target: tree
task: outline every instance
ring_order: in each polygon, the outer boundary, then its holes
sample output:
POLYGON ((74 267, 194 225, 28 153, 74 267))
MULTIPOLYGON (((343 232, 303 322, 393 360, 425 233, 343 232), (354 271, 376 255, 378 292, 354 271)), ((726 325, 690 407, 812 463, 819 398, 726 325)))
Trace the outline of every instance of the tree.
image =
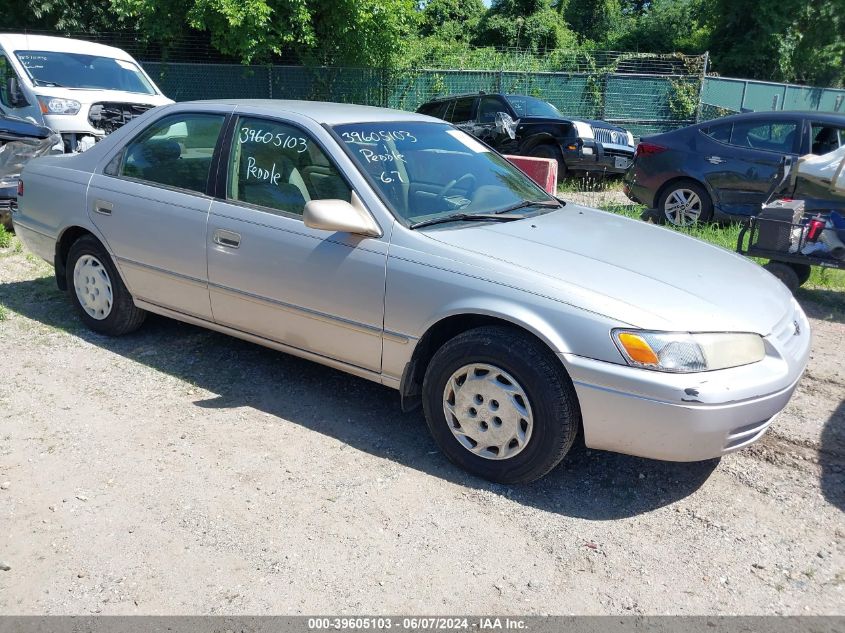
POLYGON ((406 39, 415 31, 417 14, 413 0, 335 0, 328 2, 317 0, 110 0, 119 16, 136 21, 140 31, 152 39, 167 42, 177 41, 186 26, 209 34, 213 45, 224 54, 233 56, 245 63, 267 60, 276 55, 294 53, 307 60, 325 64, 369 65, 390 65, 406 39))
POLYGON ((424 37, 432 36, 447 41, 470 41, 474 36, 479 23, 486 10, 482 0, 428 0, 422 10, 422 17, 419 32, 424 37))
POLYGON ((711 33, 705 6, 705 0, 654 0, 637 13, 626 16, 622 32, 614 45, 621 50, 632 50, 659 53, 677 52, 693 54, 699 54, 707 48, 711 33))
POLYGON ((563 13, 566 20, 582 41, 589 41, 602 44, 615 41, 618 37, 622 24, 622 12, 619 0, 567 0, 563 13))
POLYGON ((89 0, 85 2, 76 2, 72 0, 5 0, 5 5, 0 14, 0 29, 13 31, 30 30, 56 31, 68 33, 107 31, 116 31, 127 26, 119 21, 111 8, 109 0, 89 0))
POLYGON ((476 40, 476 44, 510 47, 538 51, 565 47, 569 48, 575 46, 575 37, 559 14, 551 5, 550 0, 495 0, 479 24, 479 34, 476 40))

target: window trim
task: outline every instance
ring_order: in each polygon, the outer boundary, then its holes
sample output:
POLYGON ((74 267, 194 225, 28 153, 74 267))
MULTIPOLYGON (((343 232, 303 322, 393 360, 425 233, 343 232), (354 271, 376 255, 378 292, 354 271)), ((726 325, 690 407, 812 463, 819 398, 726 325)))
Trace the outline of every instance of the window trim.
MULTIPOLYGON (((297 214, 244 201, 228 198, 229 164, 235 132, 241 120, 247 118, 282 124, 295 128, 302 133, 320 149, 330 162, 349 190, 356 193, 347 176, 342 170, 324 144, 302 125, 287 119, 260 114, 254 114, 236 111, 232 113, 228 126, 225 131, 224 144, 219 159, 212 197, 219 202, 236 206, 241 206, 275 216, 296 219, 304 223, 304 214, 297 214)), ((374 222, 381 229, 377 220, 373 217, 374 222)))
POLYGON ((213 197, 213 183, 216 177, 221 147, 232 113, 225 111, 198 111, 188 110, 172 113, 165 113, 133 135, 129 140, 124 142, 114 154, 108 155, 105 161, 99 168, 99 173, 107 177, 158 188, 166 190, 209 198, 213 197), (105 170, 113 161, 119 157, 119 165, 122 166, 124 157, 128 147, 132 144, 153 126, 168 118, 183 115, 198 115, 222 116, 223 120, 213 152, 206 184, 205 191, 201 192, 191 189, 164 184, 124 175, 118 172, 114 174, 109 173, 105 170))

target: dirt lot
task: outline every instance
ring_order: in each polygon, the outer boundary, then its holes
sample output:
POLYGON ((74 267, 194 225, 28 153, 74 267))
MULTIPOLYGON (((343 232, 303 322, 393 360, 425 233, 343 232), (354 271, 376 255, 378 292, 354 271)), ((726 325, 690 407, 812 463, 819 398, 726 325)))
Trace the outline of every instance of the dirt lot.
POLYGON ((167 319, 152 317, 138 334, 113 340, 85 331, 52 281, 50 266, 8 248, 0 256, 0 560, 11 569, 0 571, 1 614, 355 613, 798 614, 842 614, 845 603, 845 369, 845 318, 829 309, 822 290, 805 292, 801 301, 813 318, 815 339, 812 363, 793 401, 759 445, 716 462, 670 464, 581 449, 537 485, 510 488, 486 483, 456 470, 436 451, 420 413, 400 414, 395 392, 317 365, 167 319))

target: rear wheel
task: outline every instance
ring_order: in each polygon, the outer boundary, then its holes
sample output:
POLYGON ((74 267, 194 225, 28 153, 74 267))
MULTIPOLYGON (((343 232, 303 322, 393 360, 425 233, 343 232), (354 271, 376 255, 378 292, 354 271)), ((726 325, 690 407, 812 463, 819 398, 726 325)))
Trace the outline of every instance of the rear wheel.
POLYGON ((508 327, 490 326, 470 330, 449 341, 435 353, 426 372, 423 385, 423 405, 429 429, 440 448, 453 463, 478 476, 501 483, 526 483, 542 477, 558 464, 571 447, 580 427, 580 413, 574 388, 560 361, 541 343, 529 335, 508 327))
POLYGON ((686 227, 694 224, 707 222, 711 220, 713 213, 712 202, 708 193, 700 184, 690 180, 682 180, 671 184, 662 192, 658 202, 658 208, 661 221, 677 226, 686 227))
POLYGON ((550 159, 556 160, 558 167, 558 182, 562 182, 567 177, 567 168, 564 162, 561 150, 555 145, 545 143, 536 146, 529 151, 528 155, 534 157, 550 159))
POLYGON ((66 279, 71 298, 78 313, 85 324, 94 331, 113 336, 118 336, 135 330, 143 323, 147 312, 136 307, 131 296, 122 281, 108 253, 99 241, 91 235, 86 235, 74 242, 69 251, 66 269, 66 279))
POLYGON ((802 283, 798 273, 793 266, 787 263, 775 261, 771 261, 763 266, 764 268, 776 277, 789 289, 791 293, 795 293, 802 283))

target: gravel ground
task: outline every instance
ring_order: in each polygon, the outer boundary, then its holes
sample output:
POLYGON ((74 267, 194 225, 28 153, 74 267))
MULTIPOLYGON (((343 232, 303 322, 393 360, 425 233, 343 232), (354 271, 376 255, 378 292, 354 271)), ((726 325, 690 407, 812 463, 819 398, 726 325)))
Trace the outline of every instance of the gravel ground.
POLYGON ((396 392, 327 368, 174 321, 153 317, 134 335, 112 340, 84 330, 50 277, 51 268, 27 254, 0 250, 0 549, 0 614, 500 613, 505 614, 842 614, 845 603, 845 371, 845 320, 810 291, 801 295, 816 334, 810 367, 791 403, 759 445, 717 461, 674 465, 580 448, 540 483, 519 487, 497 486, 468 476, 445 461, 428 435, 420 412, 400 414, 396 392))

